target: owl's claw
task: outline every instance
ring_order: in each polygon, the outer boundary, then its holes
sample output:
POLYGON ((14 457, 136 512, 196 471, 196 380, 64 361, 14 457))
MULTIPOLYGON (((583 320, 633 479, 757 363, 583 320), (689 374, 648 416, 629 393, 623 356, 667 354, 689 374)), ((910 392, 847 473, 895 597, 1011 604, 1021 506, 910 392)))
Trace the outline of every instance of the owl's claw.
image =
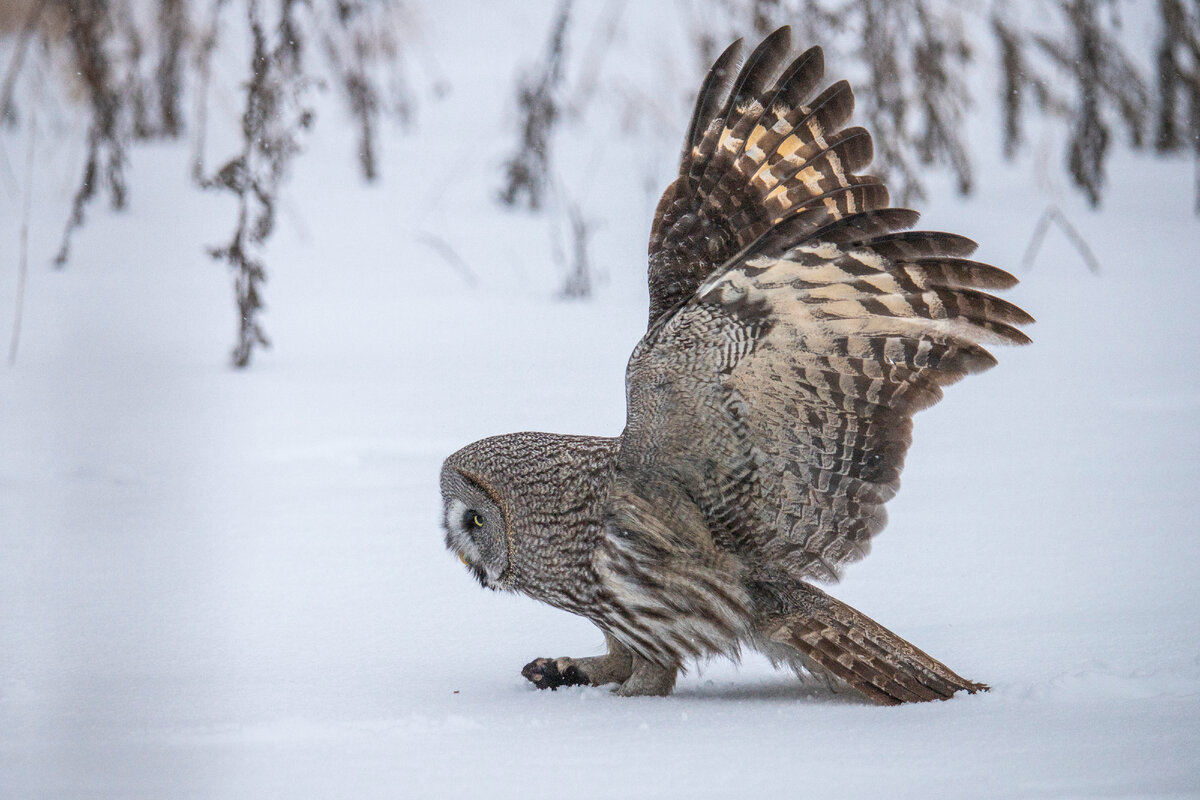
POLYGON ((598 686, 613 683, 621 683, 630 677, 633 669, 633 657, 630 651, 616 639, 605 633, 608 652, 602 655, 580 658, 537 658, 522 669, 522 675, 540 689, 555 689, 561 686, 586 685, 598 686))
POLYGON ((522 675, 539 689, 547 689, 555 690, 561 686, 590 685, 592 681, 569 659, 538 658, 526 665, 522 670, 522 675))

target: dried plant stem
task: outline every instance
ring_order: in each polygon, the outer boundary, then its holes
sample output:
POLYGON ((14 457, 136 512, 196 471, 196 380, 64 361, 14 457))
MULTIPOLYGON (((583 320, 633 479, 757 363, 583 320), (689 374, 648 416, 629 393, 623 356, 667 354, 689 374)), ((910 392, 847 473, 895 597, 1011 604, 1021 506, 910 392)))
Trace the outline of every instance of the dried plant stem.
POLYGON ((1200 217, 1200 153, 1199 151, 1193 159, 1194 171, 1194 183, 1195 187, 1194 196, 1194 213, 1200 217))
POLYGON ((174 138, 180 135, 183 122, 180 109, 181 65, 187 24, 184 0, 161 0, 158 18, 161 41, 160 59, 156 72, 156 83, 158 98, 159 122, 158 132, 165 137, 174 138))
POLYGON ((31 110, 29 140, 26 158, 26 170, 22 212, 22 219, 19 238, 18 273, 13 325, 8 356, 8 363, 10 368, 15 365, 19 344, 23 315, 24 298, 28 269, 28 241, 32 202, 34 167, 36 151, 37 120, 36 115, 37 109, 35 104, 31 110))
POLYGON ((1022 259, 1022 268, 1030 269, 1039 251, 1051 224, 1057 225, 1080 255, 1090 272, 1098 275, 1100 271, 1099 261, 1085 240, 1056 205, 1049 205, 1039 219, 1030 238, 1030 242, 1022 259))
POLYGON ((468 285, 474 287, 478 282, 476 276, 465 261, 451 245, 443 238, 435 234, 423 231, 416 235, 417 241, 426 245, 437 253, 464 281, 468 285))
POLYGON ((91 114, 85 167, 72 203, 72 210, 62 237, 60 249, 54 260, 55 266, 62 267, 67 261, 72 234, 84 221, 85 208, 95 196, 98 187, 104 182, 108 185, 112 207, 117 210, 124 208, 126 201, 126 187, 123 173, 129 136, 120 122, 126 99, 114 79, 114 70, 105 44, 113 34, 113 23, 107 3, 102 0, 81 0, 73 4, 69 16, 68 37, 72 46, 76 70, 81 79, 91 107, 91 114))
POLYGON ((572 0, 560 0, 551 30, 543 63, 520 79, 517 86, 517 105, 522 119, 521 140, 516 151, 505 163, 505 181, 497 197, 503 205, 537 211, 542 208, 546 191, 551 179, 550 151, 553 131, 560 118, 560 85, 563 81, 567 31, 572 11, 572 0))
MULTIPOLYGON (((278 22, 270 29, 264 24, 258 0, 247 0, 247 20, 253 43, 250 65, 251 79, 246 87, 245 104, 241 120, 241 151, 208 178, 201 173, 199 183, 203 188, 231 192, 238 200, 237 226, 227 245, 208 248, 213 259, 226 262, 234 273, 234 287, 239 319, 238 341, 233 352, 233 364, 239 368, 247 366, 255 348, 271 346, 258 320, 263 307, 261 289, 267 278, 262 249, 274 230, 279 189, 292 159, 300 150, 298 135, 310 126, 313 113, 303 105, 303 96, 311 82, 302 68, 302 36, 297 29, 296 11, 304 4, 296 0, 282 0, 278 22)), ((198 157, 194 168, 203 169, 198 157)))
POLYGON ((212 55, 217 43, 221 10, 227 0, 214 0, 211 4, 211 18, 195 45, 194 68, 196 74, 195 87, 195 109, 194 113, 195 131, 193 139, 192 180, 203 187, 206 180, 206 172, 204 155, 206 142, 208 100, 212 55))
MULTIPOLYGON (((415 110, 413 91, 402 81, 407 41, 408 0, 161 0, 153 4, 123 0, 22 0, 4 18, 4 63, 0 64, 0 124, 28 124, 29 105, 53 102, 56 96, 26 90, 43 79, 52 81, 89 116, 82 143, 84 158, 54 264, 66 264, 72 240, 93 203, 105 194, 116 211, 126 206, 128 153, 150 139, 192 136, 191 172, 196 186, 235 194, 238 203, 234 234, 208 252, 231 268, 240 321, 234 363, 246 366, 253 350, 269 344, 258 320, 263 306, 261 291, 267 276, 264 251, 274 227, 281 186, 300 147, 300 134, 311 126, 314 112, 305 104, 310 89, 331 85, 348 98, 351 119, 361 133, 359 153, 364 177, 377 176, 380 144, 377 128, 385 114, 407 124, 415 110), (210 170, 208 104, 231 81, 217 65, 226 56, 225 43, 246 31, 252 39, 253 55, 234 82, 245 89, 240 146, 210 170), (306 54, 312 41, 326 41, 325 77, 306 54), (34 69, 30 62, 44 60, 55 69, 34 69)), ((20 171, 0 142, 0 191, 20 197, 20 171)))
POLYGON ((23 24, 4 78, 3 84, 0 84, 0 121, 8 120, 13 113, 12 98, 17 76, 20 72, 26 50, 44 10, 49 0, 36 0, 30 6, 28 14, 23 24))

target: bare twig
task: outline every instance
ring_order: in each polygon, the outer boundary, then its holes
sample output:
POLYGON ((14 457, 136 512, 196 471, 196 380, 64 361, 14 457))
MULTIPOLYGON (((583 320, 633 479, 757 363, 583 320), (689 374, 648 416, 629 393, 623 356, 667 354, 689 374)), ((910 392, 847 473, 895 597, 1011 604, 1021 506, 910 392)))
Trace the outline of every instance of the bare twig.
POLYGON ((581 203, 570 195, 558 181, 551 181, 553 211, 550 220, 552 258, 564 271, 566 276, 559 293, 560 297, 568 299, 580 299, 592 296, 593 280, 588 250, 589 240, 593 231, 593 223, 585 217, 581 203))
POLYGON ((196 43, 194 67, 197 76, 195 94, 195 132, 193 140, 192 177, 193 181, 202 186, 206 183, 205 150, 207 127, 208 90, 211 74, 212 55, 217 43, 221 12, 227 0, 212 0, 210 20, 196 43))
POLYGON ((100 182, 107 183, 113 208, 122 209, 126 203, 126 189, 123 171, 126 160, 127 139, 119 124, 124 105, 122 97, 112 78, 112 68, 104 43, 112 31, 112 21, 108 13, 108 4, 102 0, 80 0, 73 4, 69 19, 68 33, 74 53, 76 68, 87 92, 92 114, 88 135, 88 150, 83 174, 72 203, 72 210, 63 234, 60 249, 53 262, 60 268, 66 263, 72 232, 83 223, 85 206, 93 199, 100 182))
POLYGON ((271 346, 258 320, 263 307, 261 291, 267 277, 261 251, 275 227, 279 188, 300 148, 297 136, 311 125, 313 114, 303 103, 303 96, 311 82, 301 66, 304 39, 297 27, 296 13, 300 0, 282 0, 278 24, 269 32, 263 22, 258 0, 249 0, 246 8, 252 40, 251 71, 241 123, 241 151, 210 177, 200 177, 202 188, 229 191, 238 201, 237 223, 231 240, 224 246, 208 248, 213 259, 226 262, 234 272, 234 284, 239 320, 238 340, 232 355, 235 367, 246 367, 255 348, 271 346))
POLYGON ((18 267, 18 275, 13 324, 8 355, 8 363, 10 368, 15 365, 19 344, 23 315, 23 308, 28 269, 28 245, 33 189, 33 180, 36 149, 37 123, 37 105, 33 104, 30 114, 29 140, 26 158, 26 171, 19 244, 18 267))
POLYGON ((577 202, 567 201, 566 206, 572 249, 568 275, 562 290, 562 296, 571 299, 585 298, 591 296, 592 286, 590 264, 588 254, 588 242, 591 232, 591 225, 584 217, 580 206, 577 202))
POLYGON ((3 141, 0 139, 0 177, 2 177, 4 185, 10 199, 15 200, 20 196, 20 189, 3 141))
POLYGON ((1080 255, 1090 272, 1100 274, 1100 263, 1086 241, 1057 206, 1052 204, 1043 213, 1036 224, 1022 260, 1022 267, 1027 270, 1031 268, 1051 224, 1057 225, 1080 255))
MULTIPOLYGON (((404 42, 399 21, 405 14, 405 0, 248 0, 234 5, 227 0, 164 0, 151 4, 120 0, 23 0, 3 16, 7 45, 0 69, 0 122, 16 123, 27 97, 23 87, 46 76, 30 74, 36 45, 61 47, 68 68, 54 69, 49 76, 88 116, 82 160, 55 264, 65 265, 73 238, 91 205, 102 195, 119 211, 127 200, 126 164, 130 151, 149 139, 192 134, 191 176, 200 188, 224 190, 237 197, 235 234, 208 252, 231 266, 240 321, 239 341, 233 359, 240 366, 248 362, 252 349, 268 344, 258 320, 266 271, 263 253, 276 222, 280 187, 299 148, 299 133, 310 126, 314 116, 307 104, 307 91, 326 82, 302 56, 303 47, 327 33, 319 9, 332 8, 339 36, 327 35, 334 84, 350 95, 351 117, 361 131, 360 159, 365 176, 376 175, 379 144, 376 125, 385 113, 406 123, 414 112, 414 93, 403 83, 404 42), (225 11, 231 6, 246 16, 237 34, 249 29, 253 54, 242 76, 245 103, 241 118, 242 147, 213 167, 206 166, 210 82, 220 82, 214 59, 238 21, 225 11)), ((21 171, 0 142, 0 189, 18 201, 21 171)), ((45 108, 53 95, 34 100, 45 108)))
POLYGON ((397 9, 372 0, 339 0, 334 5, 334 13, 322 22, 324 48, 334 79, 333 84, 344 94, 349 113, 358 132, 358 158, 363 177, 371 182, 378 177, 378 125, 384 115, 391 116, 403 126, 410 124, 416 100, 404 77, 405 59, 395 21, 397 9))
POLYGON ((476 286, 477 278, 465 261, 458 253, 445 239, 430 232, 420 232, 416 234, 416 240, 433 250, 470 286, 476 286))
POLYGON ((181 66, 183 59, 183 46, 187 22, 185 0, 161 0, 159 11, 160 47, 159 62, 156 72, 159 120, 158 133, 169 138, 179 137, 182 129, 182 116, 179 105, 182 81, 181 66))
POLYGON ((3 83, 0 87, 0 122, 11 121, 14 115, 14 109, 12 105, 12 97, 17 77, 22 67, 25 52, 29 42, 32 38, 48 0, 36 0, 29 6, 29 12, 23 24, 14 49, 3 83))
POLYGON ((516 151, 505 163, 505 182, 497 197, 506 206, 524 207, 537 212, 542 206, 550 178, 550 151, 552 133, 560 115, 559 89, 564 71, 566 36, 573 0, 560 0, 542 66, 522 76, 517 85, 517 102, 522 118, 521 140, 516 151))
POLYGON ((583 62, 589 66, 581 75, 570 99, 569 112, 578 117, 590 103, 596 93, 606 57, 610 52, 620 28, 621 19, 626 5, 625 0, 613 0, 608 6, 604 21, 596 26, 595 32, 582 56, 583 62))

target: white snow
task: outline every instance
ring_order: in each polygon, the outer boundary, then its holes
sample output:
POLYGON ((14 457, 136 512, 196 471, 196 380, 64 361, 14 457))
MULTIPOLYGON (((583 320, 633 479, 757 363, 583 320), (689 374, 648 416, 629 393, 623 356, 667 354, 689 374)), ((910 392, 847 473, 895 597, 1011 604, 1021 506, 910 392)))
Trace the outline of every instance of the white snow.
MULTIPOLYGON (((276 344, 242 374, 225 365, 235 325, 228 275, 198 245, 222 241, 232 224, 231 204, 188 189, 185 145, 135 151, 130 211, 115 215, 95 205, 65 271, 49 269, 78 165, 60 149, 40 159, 21 349, 15 368, 0 368, 0 797, 245 798, 276 797, 1063 797, 1200 795, 1200 319, 1200 222, 1192 214, 1191 163, 1122 156, 1113 162, 1104 209, 1090 212, 1070 189, 1034 188, 1029 161, 1013 167, 981 147, 978 193, 965 201, 935 180, 923 225, 962 232, 981 242, 980 258, 1016 271, 1038 215, 1055 200, 1102 259, 1096 277, 1056 230, 1009 298, 1035 314, 1032 347, 998 350, 999 368, 949 389, 944 403, 920 415, 902 489, 873 553, 831 591, 993 691, 930 705, 878 708, 801 685, 757 656, 696 666, 669 699, 619 699, 600 688, 536 692, 518 673, 531 657, 598 653, 602 637, 589 623, 522 598, 482 592, 442 544, 437 476, 442 457, 476 437, 524 429, 616 435, 624 423, 623 364, 645 325, 644 244, 656 191, 670 178, 687 99, 630 139, 601 100, 593 122, 612 142, 563 143, 564 172, 598 223, 591 253, 606 277, 593 302, 559 302, 545 219, 502 212, 490 201, 515 124, 505 111, 514 67, 542 47, 546 3, 515 12, 454 5, 423 20, 453 93, 441 101, 425 98, 414 135, 387 134, 382 185, 364 188, 355 178, 349 134, 329 103, 289 186, 279 234, 269 248, 266 327, 276 344), (451 245, 477 277, 470 286, 426 243, 431 235, 451 245)), ((0 334, 7 338, 14 304, 20 198, 0 191, 0 334)), ((608 59, 667 80, 631 33, 608 59)), ((2 133, 9 157, 25 152, 22 134, 2 133)), ((994 121, 980 108, 979 136, 993 136, 994 121)))

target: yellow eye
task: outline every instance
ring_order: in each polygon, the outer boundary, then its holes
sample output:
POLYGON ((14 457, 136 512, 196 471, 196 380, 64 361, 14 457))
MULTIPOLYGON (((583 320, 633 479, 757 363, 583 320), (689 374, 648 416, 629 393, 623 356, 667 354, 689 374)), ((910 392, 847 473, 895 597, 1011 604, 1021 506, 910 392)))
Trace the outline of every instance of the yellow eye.
POLYGON ((484 518, 480 515, 476 513, 472 515, 472 522, 474 526, 479 527, 483 527, 485 523, 484 518))

